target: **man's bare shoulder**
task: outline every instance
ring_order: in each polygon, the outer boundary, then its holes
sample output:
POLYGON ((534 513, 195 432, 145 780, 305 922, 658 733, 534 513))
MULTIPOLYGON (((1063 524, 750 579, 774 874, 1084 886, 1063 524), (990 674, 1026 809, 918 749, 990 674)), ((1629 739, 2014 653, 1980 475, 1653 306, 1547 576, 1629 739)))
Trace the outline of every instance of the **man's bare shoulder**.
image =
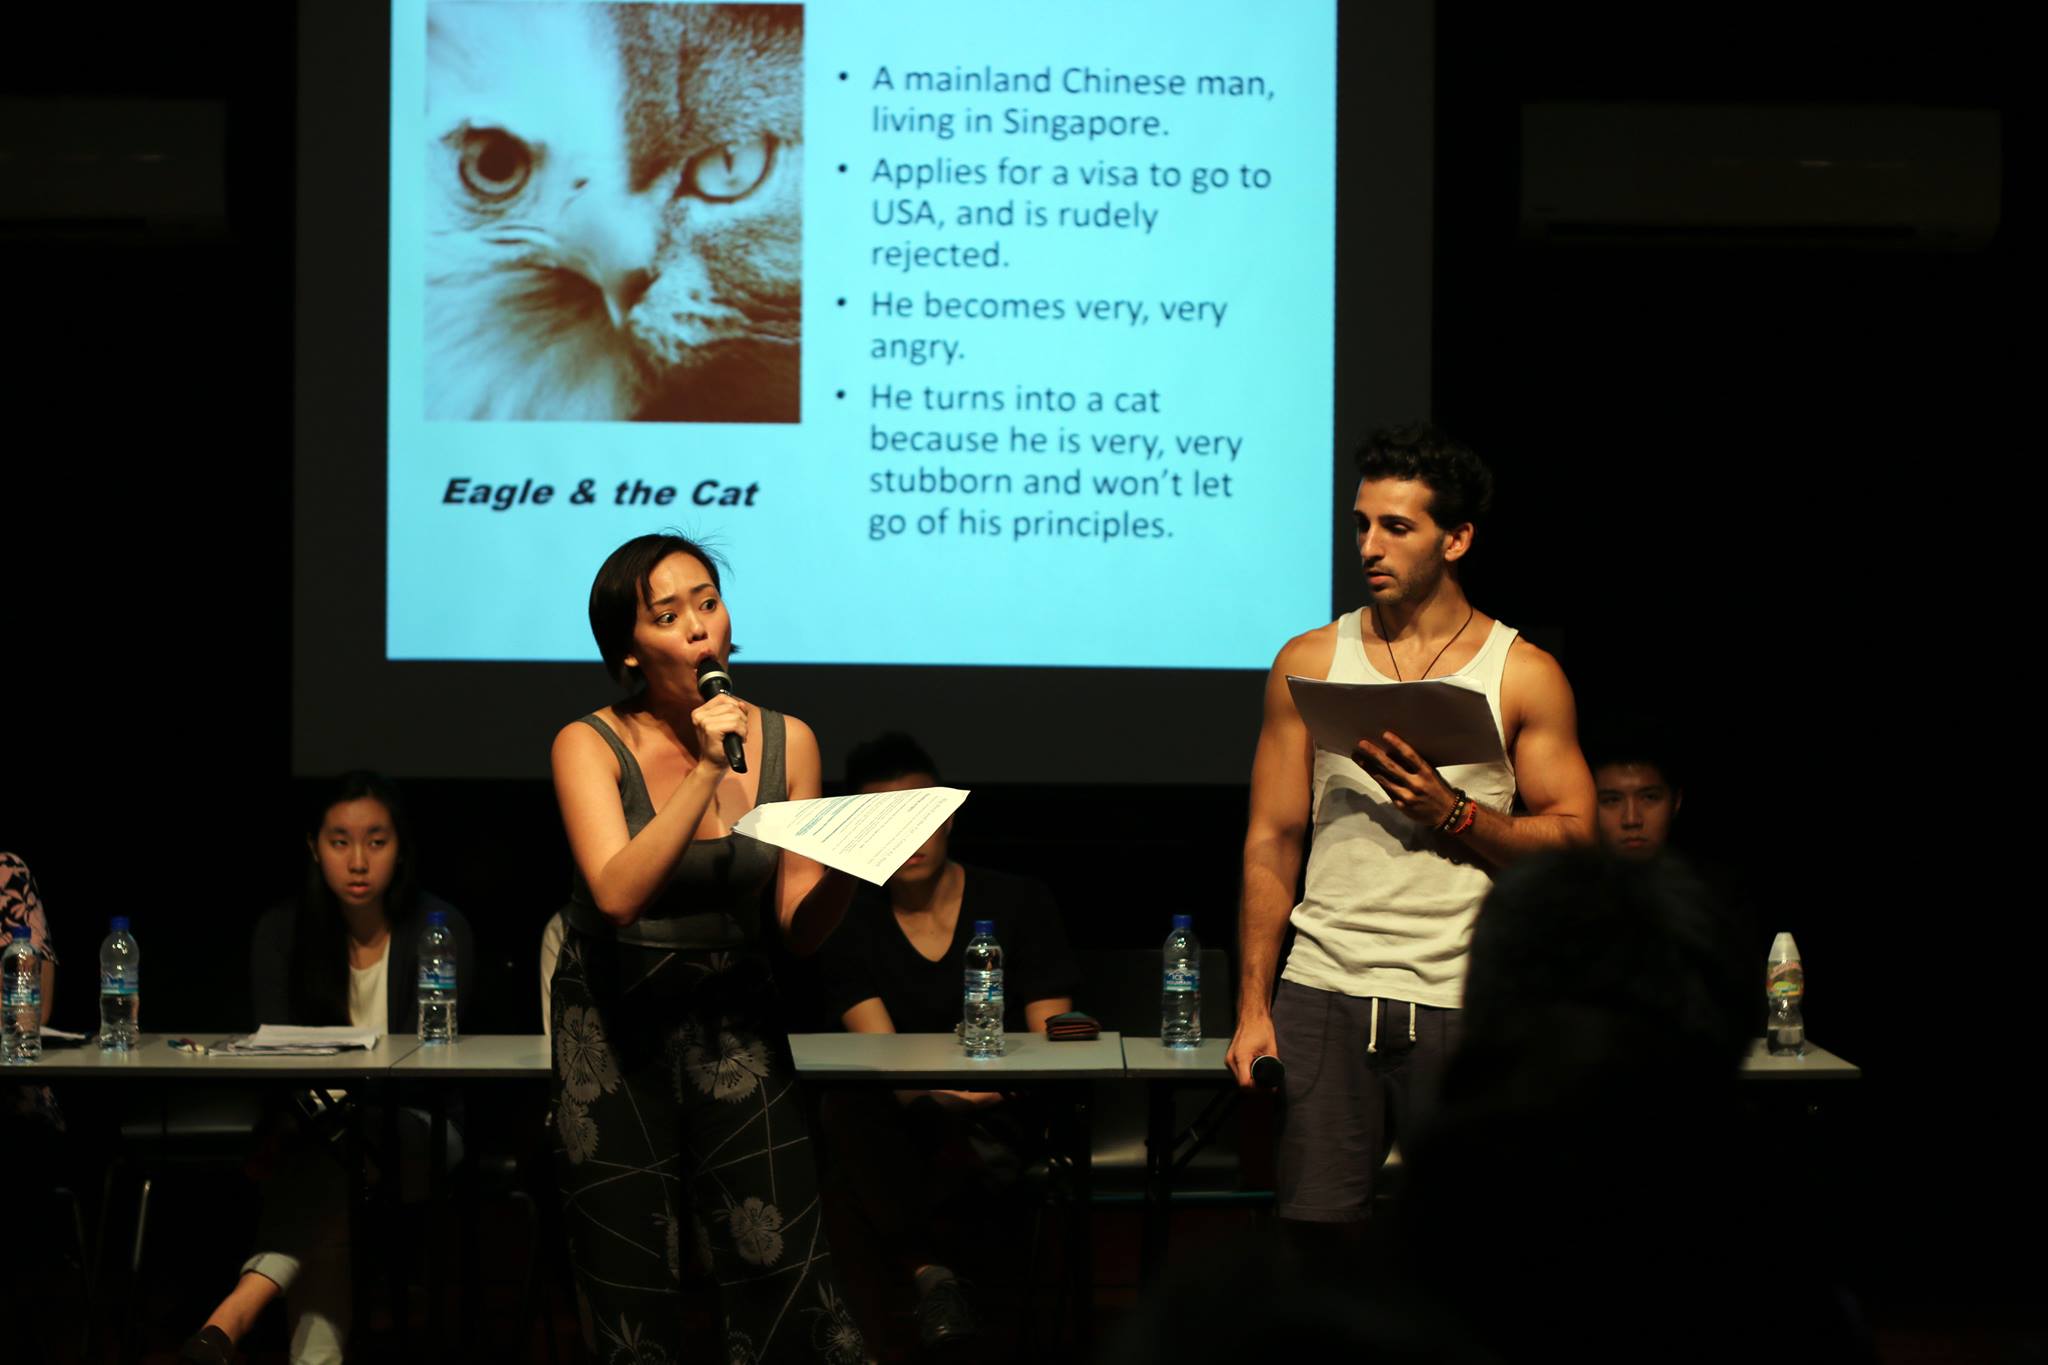
POLYGON ((1327 677, 1333 660, 1338 636, 1338 626, 1335 621, 1295 636, 1284 644, 1276 657, 1273 667, 1276 673, 1313 678, 1327 677))
POLYGON ((1571 696, 1570 686, 1561 664, 1554 656, 1525 637, 1518 635, 1510 647, 1502 674, 1502 701, 1504 706, 1519 709, 1531 705, 1540 706, 1561 697, 1568 702, 1571 696))

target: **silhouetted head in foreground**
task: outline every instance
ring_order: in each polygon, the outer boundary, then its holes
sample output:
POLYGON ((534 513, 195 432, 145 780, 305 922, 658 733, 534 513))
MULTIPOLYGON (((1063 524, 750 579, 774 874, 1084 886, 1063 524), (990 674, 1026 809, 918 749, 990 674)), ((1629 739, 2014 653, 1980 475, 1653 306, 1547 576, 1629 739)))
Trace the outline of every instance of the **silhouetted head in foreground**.
POLYGON ((1624 861, 1589 851, 1527 860, 1503 872, 1482 911, 1472 941, 1464 1039, 1447 1075, 1435 1121, 1409 1152, 1399 1218, 1398 1257, 1444 1311, 1510 1360, 1597 1353, 1658 1360, 1728 1359, 1783 1330, 1826 1357, 1856 1359, 1853 1335, 1816 1280, 1770 1292, 1765 1263, 1780 1218, 1795 1217, 1797 1174, 1772 1160, 1771 1141, 1741 1108, 1737 1085, 1762 982, 1747 941, 1708 888, 1676 860, 1624 861))

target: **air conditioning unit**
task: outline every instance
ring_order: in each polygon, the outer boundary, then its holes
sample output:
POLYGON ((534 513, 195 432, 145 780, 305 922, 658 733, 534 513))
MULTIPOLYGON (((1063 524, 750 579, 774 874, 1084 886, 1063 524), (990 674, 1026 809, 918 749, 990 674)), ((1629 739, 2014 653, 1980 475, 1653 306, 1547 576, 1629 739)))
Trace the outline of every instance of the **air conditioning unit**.
POLYGON ((1522 113, 1521 233, 1525 240, 1550 245, 1683 245, 1971 249, 1992 239, 2000 221, 2002 164, 2000 116, 1993 110, 1883 106, 1719 106, 1545 102, 1525 104, 1522 113))
POLYGON ((218 100, 0 98, 0 237, 91 238, 213 237, 226 233, 224 170, 225 104, 218 100))

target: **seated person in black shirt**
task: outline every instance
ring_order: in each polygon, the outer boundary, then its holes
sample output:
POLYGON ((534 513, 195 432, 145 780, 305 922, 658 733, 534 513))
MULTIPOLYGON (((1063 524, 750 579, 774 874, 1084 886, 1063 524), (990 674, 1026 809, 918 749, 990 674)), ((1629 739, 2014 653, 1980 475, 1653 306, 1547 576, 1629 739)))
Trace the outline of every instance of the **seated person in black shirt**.
MULTIPOLYGON (((975 920, 992 920, 1003 951, 1006 1030, 1042 1032, 1049 1017, 1070 1010, 1079 974, 1049 890, 1036 880, 954 862, 948 856, 949 818, 879 891, 863 887, 816 959, 826 1006, 849 1032, 953 1032, 961 1020, 965 949, 975 920)), ((994 1091, 898 1090, 892 1098, 869 1091, 835 1091, 823 1105, 827 1132, 852 1210, 885 1259, 917 1289, 919 1335, 927 1346, 974 1333, 974 1322, 951 1271, 941 1262, 935 1230, 942 1195, 932 1171, 1012 1156, 1023 1134, 1037 1125, 1015 1100, 994 1091)), ((937 765, 911 738, 894 732, 861 745, 848 757, 847 787, 860 792, 901 790, 938 785, 937 765)))

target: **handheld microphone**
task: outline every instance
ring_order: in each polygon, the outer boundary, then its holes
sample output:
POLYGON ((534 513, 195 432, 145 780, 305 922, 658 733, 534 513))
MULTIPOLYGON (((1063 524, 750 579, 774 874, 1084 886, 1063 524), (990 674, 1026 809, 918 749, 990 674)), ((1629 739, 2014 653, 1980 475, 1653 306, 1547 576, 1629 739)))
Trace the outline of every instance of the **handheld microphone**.
MULTIPOLYGON (((715 657, 707 656, 697 665, 697 682, 700 694, 707 699, 732 693, 732 683, 729 675, 715 657)), ((724 748, 730 770, 744 774, 747 770, 741 737, 729 732, 723 736, 724 748)))
POLYGON ((1254 1085, 1262 1089, 1276 1090, 1284 1084, 1285 1066, 1277 1056, 1266 1054, 1255 1058, 1251 1068, 1251 1078, 1254 1085))

